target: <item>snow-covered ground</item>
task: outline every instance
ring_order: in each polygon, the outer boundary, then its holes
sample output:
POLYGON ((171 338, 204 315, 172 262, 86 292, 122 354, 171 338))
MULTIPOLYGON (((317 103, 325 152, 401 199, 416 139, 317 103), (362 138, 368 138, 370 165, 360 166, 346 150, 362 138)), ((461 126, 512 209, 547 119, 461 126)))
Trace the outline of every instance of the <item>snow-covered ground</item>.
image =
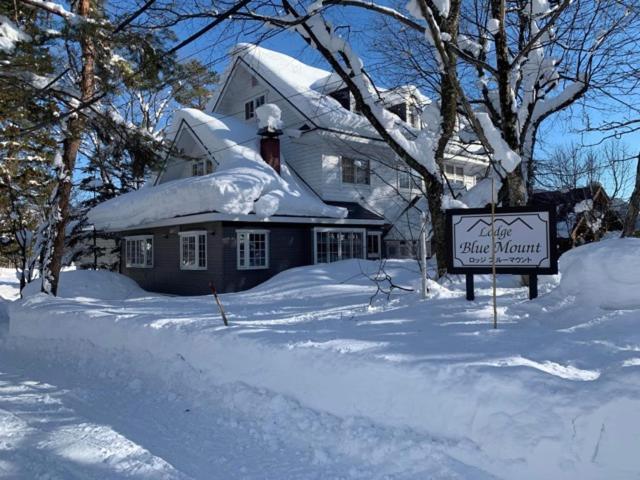
MULTIPOLYGON (((543 278, 540 298, 529 303, 513 276, 499 279, 499 329, 491 329, 490 279, 479 278, 476 302, 464 300, 464 284, 454 277, 442 285, 431 283, 430 299, 421 301, 417 292, 394 291, 390 298, 375 294, 376 263, 357 260, 291 270, 250 291, 221 296, 231 324, 225 328, 211 297, 182 298, 152 295, 116 275, 99 272, 68 272, 63 279, 62 297, 50 298, 36 293, 10 306, 12 334, 3 341, 0 358, 0 472, 51 463, 60 469, 59 478, 288 478, 481 479, 485 478, 640 479, 640 329, 640 302, 634 302, 640 285, 640 240, 611 241, 575 250, 562 259, 563 279, 543 278)), ((385 268, 399 286, 418 288, 419 278, 414 262, 391 261, 385 268)))

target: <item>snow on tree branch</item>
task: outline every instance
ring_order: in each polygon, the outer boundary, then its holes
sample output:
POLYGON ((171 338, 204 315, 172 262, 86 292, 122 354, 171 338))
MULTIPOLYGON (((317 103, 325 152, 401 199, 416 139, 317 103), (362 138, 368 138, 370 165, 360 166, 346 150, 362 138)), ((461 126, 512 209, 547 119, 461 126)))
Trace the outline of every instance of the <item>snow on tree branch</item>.
MULTIPOLYGON (((414 139, 407 138, 405 129, 396 116, 384 108, 382 100, 367 74, 361 59, 353 50, 350 44, 336 33, 320 14, 310 14, 309 18, 291 27, 324 56, 347 85, 351 85, 357 94, 355 95, 362 105, 364 113, 381 136, 388 137, 393 142, 396 152, 410 157, 415 163, 418 171, 423 167, 434 177, 439 179, 441 175, 434 156, 441 121, 437 109, 430 108, 426 109, 427 114, 423 118, 427 127, 414 139)), ((297 20, 300 16, 290 5, 287 9, 290 15, 284 21, 297 20)), ((312 12, 317 11, 319 4, 313 4, 312 12)))
POLYGON ((9 54, 15 51, 16 43, 23 42, 27 42, 31 40, 31 37, 22 31, 16 24, 6 17, 0 14, 0 51, 9 54))

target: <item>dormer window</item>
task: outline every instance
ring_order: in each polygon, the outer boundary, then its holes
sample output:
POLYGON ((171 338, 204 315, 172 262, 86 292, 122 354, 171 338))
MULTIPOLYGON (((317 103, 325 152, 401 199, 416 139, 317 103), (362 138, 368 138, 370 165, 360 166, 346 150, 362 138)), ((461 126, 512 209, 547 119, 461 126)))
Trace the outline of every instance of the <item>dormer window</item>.
POLYGON ((261 95, 245 103, 245 120, 249 120, 255 117, 255 109, 265 104, 266 100, 265 95, 261 95))
POLYGON ((414 106, 410 106, 407 110, 407 123, 413 127, 419 129, 421 128, 420 117, 420 115, 418 111, 414 106))
POLYGON ((348 88, 345 88, 334 91, 328 95, 333 98, 339 102, 341 106, 347 110, 351 110, 351 96, 350 92, 348 88))
POLYGON ((387 108, 387 110, 396 115, 402 120, 406 122, 407 120, 407 108, 406 103, 401 103, 397 104, 387 108))
POLYGON ((202 160, 196 161, 192 164, 192 176, 202 176, 206 174, 209 174, 213 172, 213 164, 211 160, 202 160))

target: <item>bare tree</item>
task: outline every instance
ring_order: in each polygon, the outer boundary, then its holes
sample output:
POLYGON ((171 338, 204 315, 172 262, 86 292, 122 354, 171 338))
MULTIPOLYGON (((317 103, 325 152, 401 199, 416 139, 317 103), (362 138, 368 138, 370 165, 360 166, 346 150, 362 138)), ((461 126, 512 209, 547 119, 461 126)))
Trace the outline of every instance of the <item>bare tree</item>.
POLYGON ((633 182, 632 168, 635 158, 631 153, 627 145, 618 141, 610 141, 600 146, 584 146, 574 143, 564 146, 557 147, 547 158, 537 161, 536 184, 544 189, 561 190, 567 190, 585 186, 596 183, 603 185, 610 199, 621 199, 627 196, 633 182))
MULTIPOLYGON (((504 0, 448 1, 414 0, 407 5, 409 15, 386 5, 360 0, 326 0, 314 3, 306 10, 282 0, 282 6, 287 16, 254 15, 254 18, 295 31, 325 59, 355 97, 358 109, 399 158, 424 179, 435 241, 439 274, 444 271, 444 232, 443 197, 446 191, 442 173, 444 153, 462 119, 462 130, 471 130, 490 158, 493 176, 500 185, 502 202, 517 205, 526 202, 537 130, 545 119, 580 99, 589 88, 596 72, 608 65, 606 50, 631 20, 628 10, 621 3, 590 0, 547 2, 524 0, 508 1, 504 0), (365 10, 384 17, 399 31, 408 29, 417 33, 413 39, 422 42, 435 61, 428 64, 437 68, 437 101, 423 115, 424 130, 408 135, 399 127, 397 119, 385 109, 383 99, 370 78, 370 72, 352 46, 332 25, 328 18, 332 8, 350 7, 350 11, 365 10)), ((487 203, 490 199, 486 182, 480 182, 475 198, 487 203)), ((343 10, 340 22, 349 22, 348 10, 343 10)), ((423 57, 409 56, 415 69, 422 67, 415 60, 423 57)))

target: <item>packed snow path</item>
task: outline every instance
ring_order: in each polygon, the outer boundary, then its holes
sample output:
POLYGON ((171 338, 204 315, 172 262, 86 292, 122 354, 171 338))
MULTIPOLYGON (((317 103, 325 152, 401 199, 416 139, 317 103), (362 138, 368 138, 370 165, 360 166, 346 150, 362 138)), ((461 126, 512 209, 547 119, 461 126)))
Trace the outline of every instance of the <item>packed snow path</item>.
MULTIPOLYGON (((405 479, 416 478, 494 478, 448 457, 431 438, 406 430, 384 428, 359 419, 342 419, 310 410, 280 395, 238 384, 222 386, 204 393, 199 389, 191 390, 188 385, 199 377, 167 380, 131 373, 126 356, 118 358, 90 347, 86 352, 76 352, 83 360, 65 358, 63 345, 53 354, 50 345, 22 341, 18 349, 4 337, 8 326, 4 303, 0 305, 0 471, 0 478, 49 480, 138 478, 147 479, 304 479, 374 478, 405 479), (387 458, 392 465, 381 468, 377 463, 387 458)), ((6 297, 15 297, 9 281, 3 280, 0 293, 6 297)))

